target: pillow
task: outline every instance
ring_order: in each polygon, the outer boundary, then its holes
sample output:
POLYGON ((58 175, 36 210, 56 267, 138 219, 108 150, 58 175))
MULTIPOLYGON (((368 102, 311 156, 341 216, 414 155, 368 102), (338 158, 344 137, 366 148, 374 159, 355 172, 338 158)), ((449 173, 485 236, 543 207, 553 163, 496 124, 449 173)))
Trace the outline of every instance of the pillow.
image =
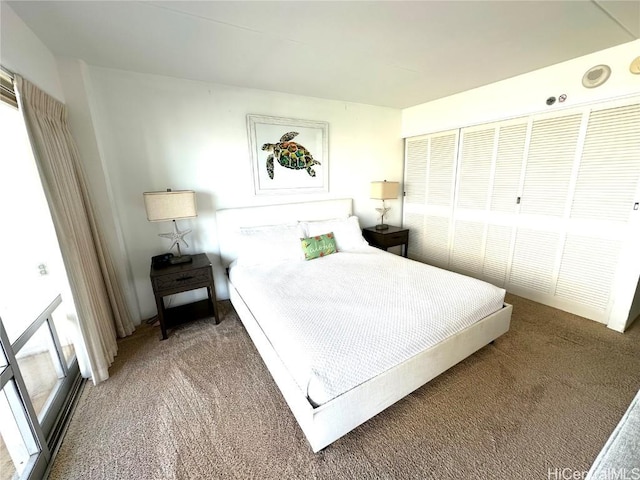
POLYGON ((332 232, 326 234, 322 234, 317 236, 300 239, 305 259, 308 260, 329 255, 336 252, 336 244, 334 236, 332 232))
POLYGON ((301 222, 301 225, 305 232, 307 237, 311 237, 319 235, 325 232, 333 232, 335 239, 338 251, 349 251, 358 250, 369 245, 363 237, 357 216, 351 216, 345 219, 337 219, 313 222, 301 222))
POLYGON ((303 256, 300 250, 300 238, 304 233, 299 224, 292 224, 272 225, 253 227, 240 227, 240 234, 237 263, 244 266, 285 261, 302 260, 303 256))

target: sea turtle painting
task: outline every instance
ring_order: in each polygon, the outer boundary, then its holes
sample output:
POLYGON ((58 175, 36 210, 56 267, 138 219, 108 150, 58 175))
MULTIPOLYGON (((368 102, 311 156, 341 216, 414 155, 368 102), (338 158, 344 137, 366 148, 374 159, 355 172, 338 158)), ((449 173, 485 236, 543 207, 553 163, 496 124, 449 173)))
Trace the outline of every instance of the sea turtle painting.
POLYGON ((267 172, 270 179, 274 179, 274 157, 278 163, 284 167, 296 170, 306 169, 307 173, 312 177, 316 177, 316 172, 312 167, 315 165, 320 165, 320 162, 315 160, 310 152, 304 146, 291 141, 299 132, 288 132, 283 135, 278 143, 274 144, 266 143, 262 146, 262 151, 274 152, 268 156, 266 163, 267 172))

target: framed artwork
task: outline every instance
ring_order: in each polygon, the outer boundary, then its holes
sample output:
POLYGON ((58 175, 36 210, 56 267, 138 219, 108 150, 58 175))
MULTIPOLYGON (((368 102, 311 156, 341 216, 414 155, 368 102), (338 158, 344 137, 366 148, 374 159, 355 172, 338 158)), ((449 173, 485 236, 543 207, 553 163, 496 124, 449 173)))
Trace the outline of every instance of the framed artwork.
POLYGON ((255 193, 257 195, 280 194, 294 194, 328 192, 328 122, 324 122, 298 119, 257 115, 247 115, 247 124, 255 193))

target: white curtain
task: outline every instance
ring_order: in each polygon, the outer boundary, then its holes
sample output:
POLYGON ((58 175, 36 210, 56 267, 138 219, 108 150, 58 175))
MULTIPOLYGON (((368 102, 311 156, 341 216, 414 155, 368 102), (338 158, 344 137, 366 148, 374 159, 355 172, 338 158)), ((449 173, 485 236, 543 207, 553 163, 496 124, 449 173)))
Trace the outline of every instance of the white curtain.
POLYGON ((20 108, 24 116, 33 151, 50 208, 78 315, 79 326, 87 359, 78 356, 82 372, 89 371, 94 385, 108 378, 108 370, 117 352, 116 338, 126 336, 134 332, 134 326, 106 244, 103 239, 92 206, 78 151, 68 126, 66 106, 16 74, 14 79, 20 108))

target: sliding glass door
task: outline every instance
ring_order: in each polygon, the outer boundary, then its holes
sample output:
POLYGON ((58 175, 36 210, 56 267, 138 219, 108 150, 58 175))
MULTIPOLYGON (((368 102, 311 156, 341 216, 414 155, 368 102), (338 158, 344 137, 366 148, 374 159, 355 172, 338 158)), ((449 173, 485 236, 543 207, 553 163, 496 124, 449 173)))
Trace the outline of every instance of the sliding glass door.
POLYGON ((81 382, 76 354, 77 317, 51 217, 20 112, 12 106, 0 103, 0 217, 3 223, 3 233, 0 237, 0 386, 0 480, 41 478, 51 458, 52 451, 60 436, 60 429, 72 392, 76 391, 81 382))
POLYGON ((10 346, 4 326, 0 319, 0 341, 2 345, 2 369, 0 375, 0 384, 2 393, 0 397, 0 431, 2 442, 0 446, 0 479, 7 480, 18 478, 41 478, 50 459, 50 453, 48 449, 44 433, 37 420, 37 416, 30 401, 27 400, 28 396, 26 386, 18 368, 16 358, 10 346))

